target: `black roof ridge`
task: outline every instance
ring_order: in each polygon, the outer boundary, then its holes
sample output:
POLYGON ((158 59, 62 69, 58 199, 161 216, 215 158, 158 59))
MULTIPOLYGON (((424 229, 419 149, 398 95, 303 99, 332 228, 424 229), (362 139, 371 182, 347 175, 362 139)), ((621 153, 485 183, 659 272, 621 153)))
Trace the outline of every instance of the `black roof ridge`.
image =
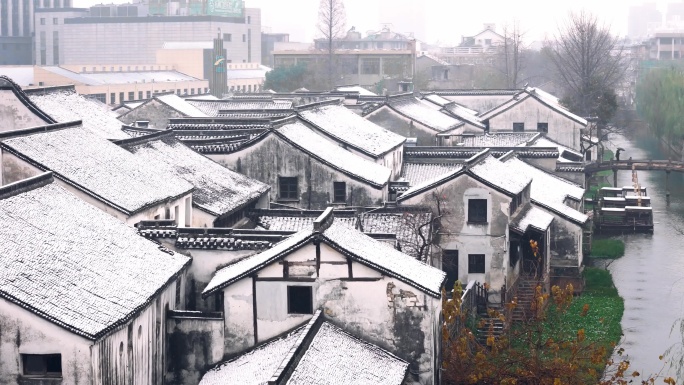
POLYGON ((278 385, 285 384, 298 364, 310 345, 324 321, 323 313, 320 309, 315 312, 313 316, 303 328, 302 333, 297 339, 279 366, 268 381, 267 385, 278 385))
MULTIPOLYGON (((316 209, 272 209, 258 208, 256 209, 249 210, 249 214, 258 215, 274 215, 298 217, 304 216, 317 217, 321 215, 326 209, 314 210, 316 209)), ((335 214, 341 217, 350 216, 354 216, 356 213, 356 211, 352 209, 341 209, 333 208, 335 214)))
POLYGON ((9 77, 4 75, 0 75, 0 89, 5 88, 10 88, 17 98, 32 112, 37 115, 48 124, 57 123, 57 120, 51 117, 48 113, 44 111, 33 102, 30 99, 26 91, 9 77), (10 87, 3 87, 2 84, 3 81, 7 83, 10 87))
POLYGON ((10 183, 0 187, 0 200, 6 199, 23 193, 29 191, 40 188, 52 183, 54 180, 53 174, 50 170, 31 177, 10 183))
POLYGON ((148 143, 148 142, 169 137, 173 137, 175 141, 175 134, 173 129, 169 130, 163 130, 135 137, 128 138, 124 139, 112 140, 112 143, 125 148, 132 147, 141 144, 148 143))
POLYGON ((0 132, 0 139, 8 139, 16 137, 25 136, 35 134, 61 130, 74 127, 82 126, 82 120, 74 120, 76 121, 63 122, 55 123, 47 125, 42 126, 38 126, 2 132, 0 132))

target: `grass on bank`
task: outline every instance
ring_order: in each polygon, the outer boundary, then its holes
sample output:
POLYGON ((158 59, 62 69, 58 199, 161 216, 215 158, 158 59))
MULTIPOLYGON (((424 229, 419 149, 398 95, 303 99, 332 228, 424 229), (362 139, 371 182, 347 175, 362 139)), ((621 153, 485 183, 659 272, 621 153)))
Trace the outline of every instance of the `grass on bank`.
POLYGON ((623 256, 625 251, 625 245, 623 241, 619 239, 593 239, 591 247, 591 258, 598 259, 614 259, 619 258, 623 256))
MULTIPOLYGON (((554 335, 565 340, 570 340, 574 339, 579 330, 583 329, 587 341, 605 349, 609 357, 622 336, 621 320, 624 312, 624 301, 618 294, 609 271, 598 268, 586 267, 583 273, 585 280, 585 289, 581 296, 575 298, 565 313, 559 315, 554 313, 556 310, 554 306, 549 306, 549 316, 545 322, 545 329, 554 335), (585 305, 589 306, 586 315, 582 315, 583 309, 585 305)), ((602 374, 605 364, 591 364, 592 369, 602 374)))

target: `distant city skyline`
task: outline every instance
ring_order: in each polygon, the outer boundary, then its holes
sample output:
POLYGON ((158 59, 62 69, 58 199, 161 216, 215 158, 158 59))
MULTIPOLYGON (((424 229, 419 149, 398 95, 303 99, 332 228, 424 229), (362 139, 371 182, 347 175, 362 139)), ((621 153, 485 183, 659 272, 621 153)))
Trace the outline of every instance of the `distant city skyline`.
MULTIPOLYGON (((503 25, 517 21, 526 33, 526 41, 531 42, 553 37, 570 12, 588 11, 596 15, 603 22, 610 26, 615 34, 623 36, 627 33, 628 10, 630 6, 644 4, 642 0, 628 0, 615 4, 611 2, 591 0, 523 0, 515 2, 508 0, 494 0, 464 4, 450 0, 344 0, 347 16, 347 29, 353 27, 364 33, 370 30, 379 30, 383 24, 391 24, 395 31, 405 33, 412 32, 419 39, 429 43, 458 44, 463 36, 473 35, 481 31, 485 23, 495 23, 499 32, 503 25)), ((245 0, 246 7, 261 8, 263 28, 272 32, 290 33, 291 41, 307 42, 318 36, 316 25, 319 0, 298 0, 294 1, 272 0, 245 0)), ((74 0, 74 7, 86 7, 104 2, 96 0, 74 0)), ((656 1, 660 10, 665 13, 668 3, 680 3, 681 1, 661 1, 656 1)), ((122 0, 110 0, 105 3, 124 3, 130 1, 122 0)))

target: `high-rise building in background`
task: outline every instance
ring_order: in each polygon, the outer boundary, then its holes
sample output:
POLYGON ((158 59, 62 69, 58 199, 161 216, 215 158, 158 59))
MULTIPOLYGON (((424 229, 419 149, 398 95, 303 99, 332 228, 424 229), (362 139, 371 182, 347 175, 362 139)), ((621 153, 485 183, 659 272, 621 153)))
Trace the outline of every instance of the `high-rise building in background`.
POLYGON ((658 28, 662 23, 662 13, 658 10, 655 2, 652 2, 630 7, 628 17, 628 36, 633 39, 642 40, 648 37, 649 33, 658 28))
POLYGON ((54 13, 40 14, 41 22, 37 23, 35 50, 36 64, 45 65, 77 64, 90 65, 131 65, 155 63, 157 51, 169 42, 187 42, 210 43, 221 29, 228 63, 259 63, 261 58, 261 9, 243 8, 243 1, 205 2, 194 1, 176 2, 155 0, 147 3, 95 6, 80 14, 62 19, 54 13), (223 8, 205 5, 201 8, 197 3, 226 4, 223 8))
POLYGON ((71 0, 0 0, 0 65, 10 65, 33 64, 33 37, 34 33, 35 13, 44 9, 66 9, 71 8, 71 0))

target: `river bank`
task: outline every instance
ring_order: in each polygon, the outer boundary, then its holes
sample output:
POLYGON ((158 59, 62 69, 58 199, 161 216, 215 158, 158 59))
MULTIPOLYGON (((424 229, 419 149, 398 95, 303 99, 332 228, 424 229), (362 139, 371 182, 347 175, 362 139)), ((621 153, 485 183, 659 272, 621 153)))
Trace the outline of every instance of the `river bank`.
MULTIPOLYGON (((671 333, 671 329, 684 313, 684 179, 681 174, 672 174, 670 182, 671 195, 668 202, 665 192, 665 175, 662 171, 639 172, 639 180, 647 189, 652 201, 655 226, 653 234, 631 234, 620 237, 625 243, 625 255, 610 264, 609 269, 619 293, 625 300, 625 309, 622 321, 623 336, 621 344, 625 349, 631 362, 631 368, 645 374, 660 373, 665 376, 676 376, 674 369, 667 367, 663 369, 663 362, 658 358, 682 341, 682 337, 678 329, 671 333)), ((611 136, 609 147, 614 150, 618 147, 625 148, 624 156, 636 159, 664 159, 665 155, 656 138, 641 130, 627 137, 611 136)), ((618 175, 618 185, 631 185, 631 172, 621 171, 618 175)))

